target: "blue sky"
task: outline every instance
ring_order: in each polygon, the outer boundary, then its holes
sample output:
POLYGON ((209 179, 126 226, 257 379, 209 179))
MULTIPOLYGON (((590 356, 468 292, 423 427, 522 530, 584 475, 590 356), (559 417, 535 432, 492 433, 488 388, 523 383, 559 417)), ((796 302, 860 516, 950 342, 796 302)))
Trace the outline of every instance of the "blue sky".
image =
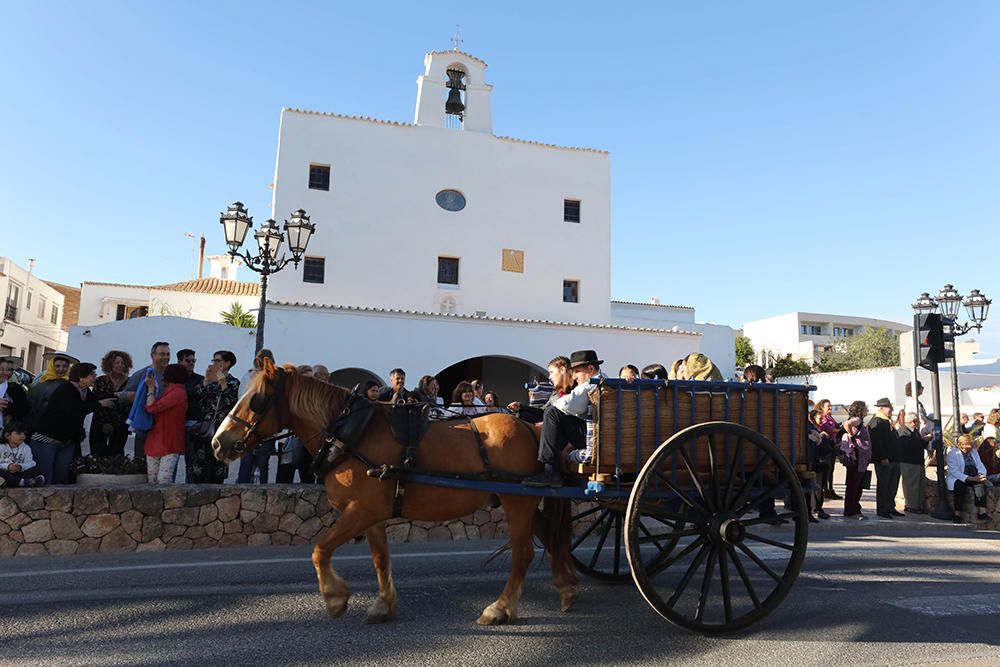
MULTIPOLYGON (((495 134, 611 151, 613 197, 612 291, 615 298, 694 305, 700 319, 738 326, 747 320, 800 309, 908 320, 912 299, 947 282, 999 296, 995 229, 1000 209, 1000 51, 1000 4, 993 2, 758 2, 554 3, 112 2, 7 3, 0 50, 5 72, 0 109, 0 189, 3 254, 23 264, 34 256, 39 276, 73 285, 84 280, 160 283, 190 278, 192 244, 183 233, 207 234, 210 253, 223 251, 217 213, 240 198, 260 221, 267 215, 280 109, 286 106, 412 122, 416 83, 425 51, 448 48, 456 23, 463 25, 464 49, 490 63, 495 134)), ((1000 304, 982 337, 986 355, 1000 354, 1000 304)))

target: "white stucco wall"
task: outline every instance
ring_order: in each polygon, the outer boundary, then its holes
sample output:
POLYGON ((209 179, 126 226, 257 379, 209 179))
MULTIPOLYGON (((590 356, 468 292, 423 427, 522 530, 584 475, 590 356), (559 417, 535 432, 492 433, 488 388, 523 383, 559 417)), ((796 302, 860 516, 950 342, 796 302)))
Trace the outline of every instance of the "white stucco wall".
POLYGON ((530 362, 544 368, 550 359, 580 349, 594 349, 605 361, 604 372, 615 376, 622 365, 633 363, 640 366, 656 362, 665 364, 698 349, 702 336, 695 334, 642 332, 558 324, 498 322, 485 319, 368 312, 325 308, 294 308, 277 305, 268 305, 265 343, 281 362, 325 364, 331 371, 346 367, 364 368, 385 379, 389 369, 399 366, 406 370, 410 380, 425 374, 435 374, 457 362, 480 356, 503 356, 530 362))
POLYGON ((484 311, 489 315, 606 323, 610 316, 610 157, 605 153, 558 148, 500 139, 487 133, 356 120, 285 109, 282 113, 273 202, 274 217, 282 220, 298 207, 307 210, 317 227, 306 255, 325 258, 325 284, 303 283, 301 270, 286 270, 273 277, 268 296, 277 301, 394 308, 438 312, 443 296, 455 298, 457 314, 484 311), (459 286, 438 286, 437 263, 439 256, 460 258, 459 286), (309 163, 331 164, 331 191, 308 190, 309 163), (460 190, 468 201, 464 211, 446 212, 435 203, 435 194, 444 189, 460 190), (524 273, 501 271, 502 249, 524 251, 524 273), (563 201, 568 198, 581 200, 581 223, 563 222, 563 201), (563 279, 580 280, 580 303, 562 302, 563 279))
POLYGON ((856 335, 867 328, 885 328, 900 333, 912 329, 909 325, 893 321, 864 317, 806 312, 796 312, 745 323, 743 327, 744 335, 751 339, 755 352, 759 355, 765 348, 779 357, 790 353, 794 357, 811 362, 815 360, 815 347, 832 345, 845 338, 833 336, 835 327, 852 328, 856 335), (802 324, 821 326, 823 334, 800 333, 802 324))
POLYGON ((138 318, 131 320, 110 322, 98 325, 71 327, 69 334, 69 353, 82 360, 98 364, 105 353, 112 349, 119 349, 127 352, 132 356, 136 369, 149 364, 150 346, 157 341, 165 341, 171 343, 172 361, 176 360, 175 353, 184 347, 196 350, 198 372, 203 372, 215 350, 229 349, 236 355, 238 362, 231 372, 239 379, 252 365, 255 329, 239 329, 220 324, 201 321, 194 319, 164 316, 138 318))
POLYGON ((220 312, 228 309, 233 302, 238 302, 248 311, 258 309, 259 297, 255 296, 224 295, 156 289, 151 287, 84 283, 81 292, 79 325, 88 326, 115 321, 117 304, 144 305, 148 307, 150 316, 169 316, 189 318, 211 322, 221 322, 220 312))

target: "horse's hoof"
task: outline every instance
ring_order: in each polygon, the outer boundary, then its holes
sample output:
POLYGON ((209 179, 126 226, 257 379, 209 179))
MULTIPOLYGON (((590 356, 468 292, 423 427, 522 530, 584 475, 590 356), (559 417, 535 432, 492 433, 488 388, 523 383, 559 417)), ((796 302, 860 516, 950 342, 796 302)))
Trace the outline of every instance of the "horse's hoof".
POLYGON ((363 621, 364 624, 379 624, 391 620, 394 616, 394 612, 382 600, 378 600, 369 608, 363 621))
POLYGON ((514 620, 514 615, 507 610, 500 608, 494 603, 486 608, 477 620, 477 624, 482 626, 499 625, 505 624, 514 620))
POLYGON ((560 597, 560 607, 562 612, 567 612, 571 610, 577 598, 577 590, 573 587, 568 587, 559 591, 560 597))
POLYGON ((329 616, 334 619, 340 618, 346 611, 348 606, 348 600, 347 596, 342 598, 330 598, 326 600, 326 605, 329 616))

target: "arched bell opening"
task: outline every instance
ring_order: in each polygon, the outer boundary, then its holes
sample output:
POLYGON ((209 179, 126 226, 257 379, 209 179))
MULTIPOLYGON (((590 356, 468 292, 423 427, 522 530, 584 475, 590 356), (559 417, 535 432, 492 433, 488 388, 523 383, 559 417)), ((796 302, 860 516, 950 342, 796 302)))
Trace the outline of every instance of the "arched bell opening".
POLYGON ((453 64, 446 69, 446 82, 447 96, 445 102, 445 124, 448 129, 462 129, 466 104, 466 92, 468 75, 464 68, 457 64, 453 64))

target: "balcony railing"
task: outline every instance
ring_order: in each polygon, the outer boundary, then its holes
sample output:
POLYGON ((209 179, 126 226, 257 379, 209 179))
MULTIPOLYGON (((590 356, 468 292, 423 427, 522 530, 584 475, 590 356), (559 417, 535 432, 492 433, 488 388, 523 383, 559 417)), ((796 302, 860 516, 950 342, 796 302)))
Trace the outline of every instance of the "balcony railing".
POLYGON ((5 320, 14 322, 18 322, 18 309, 16 303, 7 302, 5 306, 4 315, 5 320))

